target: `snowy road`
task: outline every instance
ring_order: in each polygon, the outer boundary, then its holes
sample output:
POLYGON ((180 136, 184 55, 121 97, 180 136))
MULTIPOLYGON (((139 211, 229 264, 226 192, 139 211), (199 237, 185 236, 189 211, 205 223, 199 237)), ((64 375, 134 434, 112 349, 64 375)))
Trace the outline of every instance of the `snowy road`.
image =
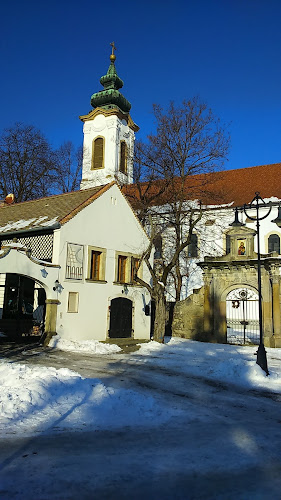
MULTIPOLYGON (((238 500, 279 500, 281 496, 281 431, 280 393, 265 389, 237 385, 203 376, 190 366, 185 369, 176 350, 172 354, 173 362, 159 357, 157 351, 147 356, 111 354, 106 356, 69 353, 55 350, 43 353, 37 351, 19 355, 13 360, 31 366, 67 367, 88 378, 101 380, 105 385, 118 389, 137 391, 146 397, 155 399, 170 417, 166 423, 160 418, 157 424, 157 411, 150 423, 134 421, 134 425, 92 429, 82 423, 73 431, 67 425, 64 429, 62 419, 47 432, 36 432, 31 436, 9 435, 0 443, 1 473, 0 500, 15 499, 132 499, 238 500)), ((211 361, 214 371, 219 359, 213 355, 211 361)), ((201 364, 206 363, 201 352, 201 364)))

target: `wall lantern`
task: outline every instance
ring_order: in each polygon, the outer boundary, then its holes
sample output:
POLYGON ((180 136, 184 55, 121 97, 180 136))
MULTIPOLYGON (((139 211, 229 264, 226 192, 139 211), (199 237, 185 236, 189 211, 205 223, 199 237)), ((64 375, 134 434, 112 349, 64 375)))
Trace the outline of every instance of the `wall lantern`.
POLYGON ((62 285, 60 284, 58 280, 55 280, 54 287, 53 286, 53 291, 58 291, 56 292, 61 293, 63 289, 62 285))
POLYGON ((270 222, 272 222, 275 223, 280 229, 281 225, 281 206, 279 206, 278 209, 278 214, 277 218, 276 218, 270 222))

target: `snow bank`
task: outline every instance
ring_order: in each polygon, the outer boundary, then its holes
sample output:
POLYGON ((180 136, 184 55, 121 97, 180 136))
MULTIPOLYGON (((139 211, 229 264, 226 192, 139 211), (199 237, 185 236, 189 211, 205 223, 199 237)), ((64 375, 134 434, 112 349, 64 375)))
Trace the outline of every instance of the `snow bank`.
POLYGON ((99 342, 95 340, 78 341, 74 341, 62 339, 58 336, 53 336, 49 344, 50 347, 54 347, 64 351, 79 352, 91 353, 98 354, 110 354, 121 351, 120 347, 114 344, 106 344, 99 342))
POLYGON ((265 372, 256 364, 256 353, 258 346, 250 347, 229 345, 227 344, 215 344, 205 343, 184 339, 173 338, 166 344, 160 344, 156 342, 152 342, 147 344, 142 344, 136 355, 146 357, 144 362, 148 363, 153 359, 153 366, 168 367, 174 370, 194 376, 200 376, 218 381, 222 383, 230 383, 250 388, 263 389, 281 393, 281 349, 271 348, 266 348, 269 372, 271 376, 266 376, 265 372))
MULTIPOLYGON (((34 434, 34 432, 54 432, 70 428, 75 430, 115 428, 127 426, 141 426, 157 424, 167 421, 171 417, 172 413, 156 401, 154 397, 131 390, 113 388, 105 385, 98 379, 85 379, 78 374, 68 369, 58 369, 47 367, 34 367, 1 361, 0 366, 1 391, 0 412, 0 433, 3 437, 10 434, 34 434)), ((173 414, 178 413, 173 409, 173 414)))

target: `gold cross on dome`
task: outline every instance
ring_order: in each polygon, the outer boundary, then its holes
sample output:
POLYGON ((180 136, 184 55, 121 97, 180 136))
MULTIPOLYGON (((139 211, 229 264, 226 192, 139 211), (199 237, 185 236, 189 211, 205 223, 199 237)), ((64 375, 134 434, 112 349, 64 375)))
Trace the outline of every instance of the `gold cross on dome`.
POLYGON ((114 41, 111 43, 110 44, 112 48, 112 55, 114 55, 114 51, 118 50, 117 49, 115 45, 114 41))

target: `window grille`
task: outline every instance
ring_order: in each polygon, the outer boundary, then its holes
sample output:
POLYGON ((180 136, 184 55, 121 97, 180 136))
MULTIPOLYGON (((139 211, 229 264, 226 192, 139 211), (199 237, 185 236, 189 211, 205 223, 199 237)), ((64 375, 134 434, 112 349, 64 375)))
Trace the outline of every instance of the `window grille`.
MULTIPOLYGON (((35 259, 43 260, 48 262, 52 262, 53 244, 53 233, 49 234, 39 235, 34 236, 18 237, 16 242, 20 243, 27 248, 31 250, 31 254, 35 259)), ((1 246, 14 243, 12 238, 11 238, 9 239, 3 239, 1 242, 1 246)))
POLYGON ((67 246, 67 251, 66 274, 66 279, 70 279, 83 280, 83 245, 68 243, 67 246))

